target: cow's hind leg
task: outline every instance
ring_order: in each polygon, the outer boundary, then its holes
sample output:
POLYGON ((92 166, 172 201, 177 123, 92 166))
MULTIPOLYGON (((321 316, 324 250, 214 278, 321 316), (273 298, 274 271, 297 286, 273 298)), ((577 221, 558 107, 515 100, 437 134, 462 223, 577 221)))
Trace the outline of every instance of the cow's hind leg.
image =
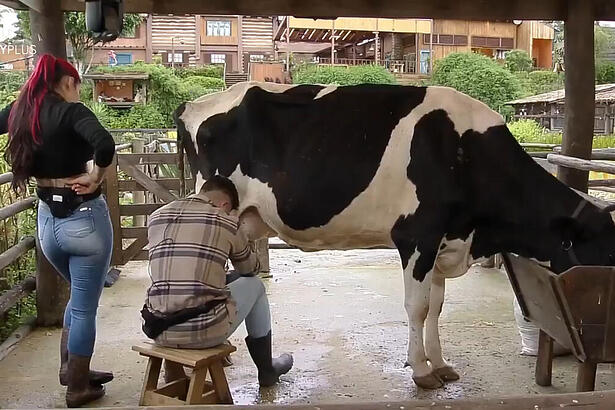
POLYGON ((429 301, 429 309, 425 324, 425 351, 434 373, 444 382, 459 380, 459 375, 443 358, 439 333, 438 322, 444 300, 445 292, 445 277, 435 267, 432 279, 432 283, 429 301))

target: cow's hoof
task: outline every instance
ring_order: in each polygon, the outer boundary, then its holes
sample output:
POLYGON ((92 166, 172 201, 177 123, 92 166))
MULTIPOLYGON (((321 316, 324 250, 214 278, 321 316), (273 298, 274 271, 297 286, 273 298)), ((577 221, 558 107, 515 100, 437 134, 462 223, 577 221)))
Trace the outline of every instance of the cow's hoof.
POLYGON ((426 389, 435 389, 439 388, 443 386, 443 382, 437 375, 433 373, 423 376, 414 376, 412 377, 414 381, 417 386, 426 389))
POLYGON ((437 376, 444 382, 450 382, 459 380, 460 377, 458 373, 450 366, 446 366, 444 367, 438 368, 433 370, 433 373, 437 376))

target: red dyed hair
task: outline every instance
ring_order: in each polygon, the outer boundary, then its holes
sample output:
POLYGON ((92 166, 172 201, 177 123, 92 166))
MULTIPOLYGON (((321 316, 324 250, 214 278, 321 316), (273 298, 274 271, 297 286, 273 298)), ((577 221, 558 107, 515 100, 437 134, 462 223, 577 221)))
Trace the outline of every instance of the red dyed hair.
POLYGON ((46 54, 40 57, 32 74, 22 87, 20 93, 11 110, 8 121, 8 131, 9 139, 7 149, 5 153, 5 158, 11 165, 14 176, 13 181, 13 189, 22 188, 31 175, 31 168, 34 148, 41 143, 41 132, 39 116, 42 103, 45 96, 54 90, 54 88, 64 76, 71 76, 78 84, 80 80, 78 72, 68 61, 46 54))

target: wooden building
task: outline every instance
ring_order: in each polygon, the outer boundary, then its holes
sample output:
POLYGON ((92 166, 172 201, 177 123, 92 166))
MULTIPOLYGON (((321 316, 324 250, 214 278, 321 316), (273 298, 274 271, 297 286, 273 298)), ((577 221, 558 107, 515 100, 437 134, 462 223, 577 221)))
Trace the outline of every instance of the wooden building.
POLYGON ((150 62, 158 58, 163 64, 176 67, 210 64, 224 64, 228 73, 248 73, 250 62, 268 61, 274 59, 273 26, 273 17, 230 15, 159 14, 149 14, 144 16, 144 21, 135 31, 134 36, 125 36, 107 44, 96 46, 94 62, 100 64, 108 64, 108 51, 114 51, 119 64, 129 64, 139 61, 150 62))
POLYGON ((334 20, 285 17, 276 31, 275 38, 278 47, 283 45, 293 53, 294 44, 313 43, 327 44, 329 48, 324 48, 314 53, 315 61, 326 64, 344 64, 350 65, 374 63, 383 65, 396 73, 429 74, 433 61, 440 59, 454 52, 476 52, 501 60, 505 58, 505 53, 513 49, 522 49, 528 52, 537 68, 550 68, 552 64, 551 52, 554 35, 554 29, 543 22, 518 20, 488 21, 434 19, 338 18, 334 20))
MULTIPOLYGON (((508 104, 514 107, 515 111, 515 119, 533 119, 547 129, 554 131, 563 131, 564 127, 565 109, 565 89, 555 91, 541 94, 509 102, 508 104)), ((595 99, 594 134, 615 134, 615 84, 596 85, 595 99)))

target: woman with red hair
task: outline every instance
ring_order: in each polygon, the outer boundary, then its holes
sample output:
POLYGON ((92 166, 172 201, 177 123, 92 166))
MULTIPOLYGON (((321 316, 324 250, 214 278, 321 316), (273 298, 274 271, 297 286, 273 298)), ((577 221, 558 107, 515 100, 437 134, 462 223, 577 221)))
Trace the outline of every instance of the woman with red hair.
POLYGON ((59 374, 60 384, 67 385, 66 400, 68 407, 77 407, 104 396, 103 384, 112 380, 113 373, 89 370, 95 341, 96 313, 111 255, 113 234, 107 206, 100 189, 105 169, 112 161, 115 150, 114 140, 89 109, 79 102, 80 76, 68 61, 44 54, 38 61, 34 71, 21 90, 17 100, 0 112, 0 134, 8 132, 9 139, 5 155, 14 175, 12 186, 15 191, 24 189, 32 177, 36 179, 39 201, 37 225, 42 251, 71 287, 71 297, 66 307, 60 347, 61 364, 59 374))

